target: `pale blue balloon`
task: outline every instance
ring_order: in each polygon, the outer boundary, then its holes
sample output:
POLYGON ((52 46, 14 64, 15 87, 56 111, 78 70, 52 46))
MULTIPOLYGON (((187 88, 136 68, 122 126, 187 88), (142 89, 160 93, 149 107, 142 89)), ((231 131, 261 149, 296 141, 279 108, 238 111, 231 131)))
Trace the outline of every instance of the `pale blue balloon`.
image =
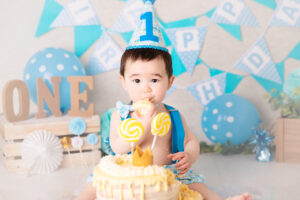
MULTIPOLYGON (((51 92, 53 91, 52 87, 51 76, 61 76, 60 89, 60 108, 63 113, 66 113, 70 108, 70 85, 66 78, 69 76, 85 76, 86 74, 85 69, 83 65, 80 61, 72 52, 59 48, 54 48, 50 47, 43 50, 39 51, 31 57, 27 63, 24 71, 23 78, 28 88, 30 95, 31 100, 35 103, 37 103, 37 99, 36 80, 38 77, 42 78, 51 92)), ((84 84, 80 84, 80 91, 84 90, 85 86, 84 84)), ((48 106, 44 103, 46 110, 50 111, 49 110, 48 106)))
POLYGON ((300 95, 294 95, 294 89, 298 87, 300 87, 300 69, 295 69, 297 70, 292 71, 287 77, 284 83, 284 91, 287 95, 287 96, 291 98, 298 99, 300 98, 300 95))
POLYGON ((202 128, 207 137, 214 143, 226 144, 229 140, 233 145, 237 145, 243 143, 249 139, 250 139, 253 134, 253 131, 256 130, 261 122, 259 113, 255 106, 247 100, 237 95, 231 94, 224 94, 214 99, 205 106, 202 115, 202 128))

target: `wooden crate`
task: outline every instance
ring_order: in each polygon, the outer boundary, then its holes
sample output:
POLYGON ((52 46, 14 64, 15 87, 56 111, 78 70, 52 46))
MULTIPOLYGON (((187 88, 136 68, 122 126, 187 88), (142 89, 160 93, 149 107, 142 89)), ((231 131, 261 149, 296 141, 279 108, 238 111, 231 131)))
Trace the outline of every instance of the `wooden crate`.
POLYGON ((300 119, 291 119, 281 118, 277 120, 276 125, 276 135, 275 139, 276 143, 276 161, 281 162, 300 162, 300 119))
MULTIPOLYGON (((22 143, 25 137, 29 134, 36 130, 45 130, 49 131, 54 134, 60 139, 66 136, 71 138, 76 136, 72 134, 69 130, 69 123, 74 117, 65 116, 59 117, 51 116, 47 118, 39 119, 32 118, 28 120, 12 123, 8 122, 3 115, 0 115, 0 159, 5 167, 8 171, 17 172, 21 171, 26 172, 27 170, 23 165, 21 153, 21 149, 22 143)), ((81 151, 70 146, 69 151, 65 148, 63 154, 63 160, 60 167, 68 167, 82 165, 86 165, 95 164, 99 162, 101 156, 100 147, 100 136, 98 136, 99 141, 97 145, 89 145, 86 140, 87 135, 90 133, 95 133, 97 134, 100 130, 100 120, 98 115, 91 116, 93 117, 84 118, 87 127, 85 133, 80 136, 84 141, 84 144, 81 149, 81 151)))

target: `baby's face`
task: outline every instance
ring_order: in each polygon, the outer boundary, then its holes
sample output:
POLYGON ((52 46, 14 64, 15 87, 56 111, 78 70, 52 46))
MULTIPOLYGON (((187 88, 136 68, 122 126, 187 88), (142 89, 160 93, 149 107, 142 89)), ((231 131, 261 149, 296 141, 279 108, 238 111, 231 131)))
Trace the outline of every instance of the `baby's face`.
POLYGON ((150 101, 155 104, 162 102, 168 89, 170 88, 174 79, 174 75, 169 79, 166 71, 164 62, 161 58, 157 58, 150 61, 145 61, 139 60, 135 61, 129 60, 126 63, 124 77, 120 75, 120 79, 124 88, 128 93, 130 97, 133 102, 140 100, 148 99, 150 101))

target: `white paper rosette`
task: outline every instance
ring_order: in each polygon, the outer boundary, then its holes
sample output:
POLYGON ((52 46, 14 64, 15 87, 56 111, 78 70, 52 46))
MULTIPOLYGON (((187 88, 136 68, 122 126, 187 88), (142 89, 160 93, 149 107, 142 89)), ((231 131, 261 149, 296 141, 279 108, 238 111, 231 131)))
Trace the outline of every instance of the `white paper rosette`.
POLYGON ((36 130, 27 136, 24 140, 22 144, 22 157, 24 166, 28 169, 30 173, 43 174, 49 173, 53 171, 58 168, 62 161, 63 157, 63 149, 60 141, 58 137, 53 134, 49 131, 43 130, 36 130))

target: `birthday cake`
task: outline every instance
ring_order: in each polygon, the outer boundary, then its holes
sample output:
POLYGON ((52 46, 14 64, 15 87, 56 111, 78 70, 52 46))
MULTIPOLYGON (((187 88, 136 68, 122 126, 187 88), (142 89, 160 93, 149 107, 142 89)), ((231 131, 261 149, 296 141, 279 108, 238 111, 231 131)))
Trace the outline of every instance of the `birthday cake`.
POLYGON ((120 199, 125 200, 158 200, 156 199, 165 200, 175 200, 180 199, 199 200, 203 199, 199 193, 189 190, 188 187, 182 184, 175 179, 175 175, 169 170, 157 165, 139 166, 133 166, 132 163, 131 155, 124 154, 126 155, 107 156, 102 158, 98 165, 95 167, 94 172, 93 184, 96 189, 97 199, 106 200, 120 199))

